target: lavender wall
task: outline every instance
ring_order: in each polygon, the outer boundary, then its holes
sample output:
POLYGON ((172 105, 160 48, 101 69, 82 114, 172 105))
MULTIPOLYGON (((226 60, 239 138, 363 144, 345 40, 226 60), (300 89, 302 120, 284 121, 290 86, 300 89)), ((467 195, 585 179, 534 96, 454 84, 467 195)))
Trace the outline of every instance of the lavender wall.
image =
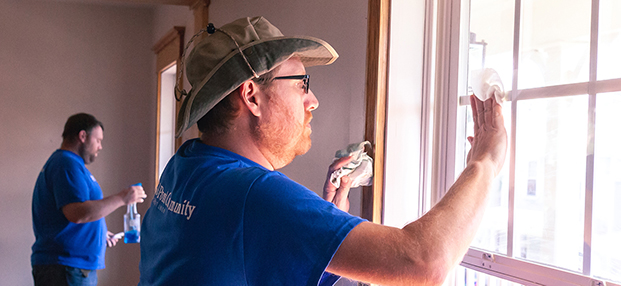
MULTIPOLYGON (((140 181, 150 195, 154 187, 156 94, 155 57, 150 47, 174 26, 186 26, 186 43, 193 33, 192 13, 187 7, 97 4, 92 1, 2 0, 0 5, 0 135, 0 231, 0 275, 3 285, 32 285, 29 258, 33 241, 30 206, 34 184, 39 171, 50 154, 60 146, 63 123, 69 115, 79 112, 89 112, 98 117, 105 125, 103 149, 96 161, 88 166, 101 185, 105 195, 113 194, 128 185, 140 181)), ((312 87, 320 102, 320 108, 314 112, 313 129, 313 146, 308 154, 300 157, 281 171, 320 194, 327 170, 336 150, 363 139, 364 125, 364 86, 366 43, 366 1, 352 0, 337 1, 323 0, 305 2, 285 0, 227 1, 211 0, 210 20, 218 26, 244 16, 263 15, 287 35, 311 35, 329 41, 341 56, 332 66, 310 68, 309 73, 313 76, 312 87)), ((139 246, 121 244, 107 251, 106 260, 107 268, 99 272, 100 285, 137 285, 138 277, 139 246)), ((122 208, 106 218, 110 231, 122 231, 122 208)), ((359 214, 359 190, 352 190, 352 213, 359 214)), ((148 204, 142 204, 138 210, 144 214, 148 204)))
MULTIPOLYGON (((155 143, 155 65, 152 47, 153 11, 142 7, 119 7, 88 4, 17 1, 0 1, 0 95, 2 102, 0 109, 0 207, 0 275, 3 285, 33 285, 30 270, 30 248, 34 240, 31 223, 31 197, 37 174, 51 153, 60 146, 63 125, 69 115, 79 112, 93 113, 105 126, 103 148, 97 160, 88 167, 99 182, 105 195, 110 195, 135 182, 143 182, 145 189, 153 188, 155 143)), ((139 245, 121 245, 107 251, 107 268, 100 272, 100 285, 136 285, 138 277, 139 245)), ((107 217, 108 228, 114 232, 121 231, 123 209, 119 209, 107 217)), ((143 214, 147 206, 141 206, 140 210, 143 214)))

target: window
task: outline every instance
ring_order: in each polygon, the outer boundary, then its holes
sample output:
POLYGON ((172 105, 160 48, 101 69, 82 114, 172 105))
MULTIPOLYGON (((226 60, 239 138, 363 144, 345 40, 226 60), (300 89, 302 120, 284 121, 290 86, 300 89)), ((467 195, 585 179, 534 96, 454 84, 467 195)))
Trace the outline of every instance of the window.
POLYGON ((503 107, 509 139, 509 152, 503 171, 496 180, 484 221, 462 265, 496 276, 511 276, 507 280, 530 285, 595 285, 601 281, 621 282, 621 230, 619 226, 621 203, 620 195, 621 169, 621 129, 617 126, 621 119, 619 110, 621 103, 621 19, 615 15, 621 8, 621 2, 616 0, 458 0, 460 29, 460 41, 457 89, 457 116, 455 126, 445 125, 449 133, 455 134, 454 156, 454 176, 444 175, 446 185, 450 185, 462 169, 469 146, 465 138, 472 130, 472 119, 467 99, 469 89, 468 74, 475 69, 492 68, 498 72, 508 93, 508 100, 503 107))
MULTIPOLYGON (((374 137, 367 140, 386 144, 385 166, 376 164, 376 172, 384 181, 374 185, 374 193, 385 197, 373 195, 373 210, 381 209, 385 224, 401 226, 421 215, 440 198, 464 168, 469 145, 466 138, 473 130, 468 98, 470 70, 492 68, 498 72, 508 93, 503 108, 509 139, 509 150, 503 171, 495 181, 484 221, 461 265, 447 281, 445 285, 605 285, 619 285, 621 281, 621 148, 621 129, 617 126, 621 119, 621 18, 615 15, 621 10, 621 0, 427 0, 422 9, 420 1, 391 0, 390 66, 385 130, 376 122, 383 109, 367 110, 367 116, 374 115, 374 137), (410 95, 419 102, 395 101, 394 94, 402 89, 392 82, 408 81, 403 79, 392 80, 393 76, 402 74, 398 66, 422 67, 422 76, 411 78, 410 95), (394 175, 404 160, 417 168, 417 183, 408 190, 419 194, 399 194, 398 188, 389 188, 391 181, 387 169, 399 180, 413 172, 394 175), (403 37, 420 38, 421 31, 424 45, 421 53, 415 43, 409 43, 409 52, 423 57, 422 63, 412 62, 408 65, 398 46, 403 37), (407 139, 396 136, 409 115, 399 111, 405 107, 418 112, 420 128, 407 129, 420 136, 407 139), (395 151, 394 143, 407 146, 409 141, 419 153, 395 151), (424 23, 399 29, 421 18, 420 9, 425 10, 424 23), (407 36, 394 34, 395 30, 409 32, 407 36)), ((371 63, 384 60, 381 42, 383 10, 370 5, 370 13, 377 10, 381 20, 369 22, 370 39, 378 33, 380 44, 370 47, 381 52, 371 63)), ((367 78, 371 94, 383 79, 367 78)), ((381 92, 376 97, 366 103, 382 102, 381 92)), ((373 72, 377 66, 369 64, 368 71, 373 72)), ((369 4, 383 3, 387 1, 373 0, 369 4)))

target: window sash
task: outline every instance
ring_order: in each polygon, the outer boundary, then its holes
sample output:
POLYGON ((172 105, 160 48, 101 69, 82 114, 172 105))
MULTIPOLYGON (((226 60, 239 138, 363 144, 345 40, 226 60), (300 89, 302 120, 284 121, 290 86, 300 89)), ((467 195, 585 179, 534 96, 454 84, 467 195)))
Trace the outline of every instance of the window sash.
MULTIPOLYGON (((507 256, 488 253, 484 251, 471 248, 461 264, 465 267, 527 285, 604 285, 602 281, 590 277, 591 273, 591 239, 593 188, 595 111, 597 94, 617 91, 621 91, 621 79, 597 80, 597 57, 599 0, 592 0, 591 23, 589 81, 585 82, 525 89, 519 90, 517 83, 517 69, 515 67, 510 91, 511 111, 511 128, 508 132, 510 142, 509 161, 505 168, 509 168, 509 215, 507 241, 507 256), (588 111, 588 133, 585 190, 585 217, 584 226, 583 273, 568 272, 548 266, 513 258, 513 240, 514 200, 516 141, 516 119, 518 102, 523 100, 569 96, 587 94, 589 98, 588 111)), ((457 127, 457 118, 465 118, 465 114, 460 113, 458 106, 469 106, 469 99, 462 87, 468 86, 464 82, 464 65, 459 65, 459 59, 467 58, 468 47, 462 43, 469 41, 459 41, 460 35, 469 35, 469 0, 449 0, 438 2, 437 43, 426 43, 430 46, 436 44, 437 57, 435 79, 436 101, 434 140, 432 180, 430 190, 437 190, 432 205, 439 200, 461 171, 454 166, 462 166, 459 161, 463 159, 458 154, 465 154, 464 150, 452 142, 458 142, 457 138, 465 138, 464 134, 460 134, 457 127), (462 95, 455 98, 455 94, 462 95), (450 23, 461 23, 456 25, 450 23)), ((515 0, 515 13, 513 57, 513 66, 518 68, 519 54, 521 0, 515 0)), ((606 285, 618 285, 608 281, 606 285)))
POLYGON ((560 270, 555 268, 524 261, 471 248, 467 253, 461 263, 461 266, 507 280, 526 285, 539 286, 544 285, 567 286, 587 285, 592 286, 621 286, 621 285, 586 276, 572 272, 560 270))

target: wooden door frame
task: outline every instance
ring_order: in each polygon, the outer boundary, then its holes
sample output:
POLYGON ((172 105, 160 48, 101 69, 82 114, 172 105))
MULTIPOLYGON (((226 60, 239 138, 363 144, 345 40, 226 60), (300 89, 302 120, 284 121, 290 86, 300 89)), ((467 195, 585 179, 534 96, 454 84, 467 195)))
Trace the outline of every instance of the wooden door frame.
MULTIPOLYGON (((159 120, 161 113, 161 76, 162 72, 176 64, 176 75, 180 74, 182 68, 179 64, 183 55, 185 43, 185 27, 175 26, 154 45, 152 49, 156 55, 157 91, 156 131, 156 163, 155 169, 156 187, 158 183, 159 171, 159 150, 160 144, 159 140, 160 126, 159 120)), ((192 10, 194 18, 194 31, 197 32, 207 26, 210 0, 197 0, 187 6, 192 10)), ((199 136, 198 129, 194 126, 188 130, 178 138, 175 138, 175 151, 180 147, 186 137, 194 138, 199 136)), ((182 101, 176 101, 175 108, 175 120, 177 119, 182 101)), ((183 91, 184 79, 178 81, 178 88, 183 91)))

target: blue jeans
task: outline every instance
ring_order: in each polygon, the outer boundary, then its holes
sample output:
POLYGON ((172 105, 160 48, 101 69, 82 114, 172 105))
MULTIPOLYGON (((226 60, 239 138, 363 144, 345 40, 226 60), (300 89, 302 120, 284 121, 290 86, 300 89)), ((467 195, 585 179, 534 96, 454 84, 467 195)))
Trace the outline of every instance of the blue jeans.
POLYGON ((51 265, 33 265, 33 269, 32 273, 34 278, 35 286, 97 286, 97 275, 96 270, 87 270, 56 264, 51 265))

